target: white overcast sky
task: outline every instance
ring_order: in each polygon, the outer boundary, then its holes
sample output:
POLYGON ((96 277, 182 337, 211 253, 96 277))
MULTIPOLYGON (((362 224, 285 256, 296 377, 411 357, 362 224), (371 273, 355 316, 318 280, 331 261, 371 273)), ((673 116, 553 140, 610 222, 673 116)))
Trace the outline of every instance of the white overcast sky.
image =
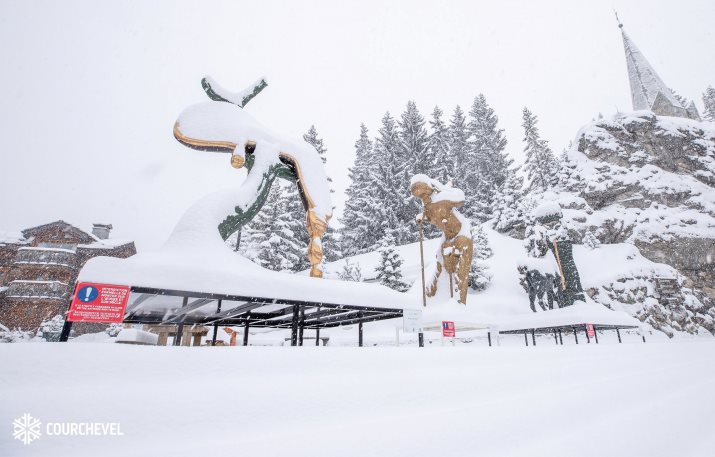
POLYGON ((240 182, 244 172, 231 169, 226 156, 188 150, 174 141, 171 131, 177 115, 185 106, 205 99, 199 81, 207 73, 229 88, 241 89, 262 74, 269 78, 269 87, 246 108, 273 131, 299 137, 314 122, 329 148, 328 171, 336 184, 339 210, 361 121, 374 133, 385 110, 398 117, 408 100, 414 99, 426 118, 437 103, 449 114, 458 103, 467 111, 474 96, 482 91, 496 111, 509 141, 508 152, 521 159, 521 108, 526 105, 539 116, 542 133, 559 153, 583 125, 601 112, 607 115, 631 108, 622 43, 613 14, 616 8, 630 35, 667 84, 702 107, 701 92, 715 81, 715 1, 440 1, 380 2, 207 1, 179 2, 157 1, 0 1, 0 231, 17 230, 61 218, 86 229, 94 222, 113 222, 113 236, 134 239, 142 250, 161 245, 186 207, 208 192, 240 182))

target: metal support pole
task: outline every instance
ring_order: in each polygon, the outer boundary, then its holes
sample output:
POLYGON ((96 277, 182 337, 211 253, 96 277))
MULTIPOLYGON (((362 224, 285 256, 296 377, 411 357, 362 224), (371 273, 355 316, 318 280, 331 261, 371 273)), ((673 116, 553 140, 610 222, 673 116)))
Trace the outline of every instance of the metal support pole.
POLYGON ((587 340, 587 343, 590 344, 590 338, 588 334, 588 331, 586 326, 584 326, 584 329, 587 340))
POLYGON ((303 346, 304 321, 304 318, 305 312, 304 308, 301 308, 300 315, 299 323, 298 338, 298 344, 299 346, 303 346))
POLYGON ((358 334, 359 340, 358 338, 359 347, 362 347, 363 345, 363 324, 361 321, 358 325, 358 329, 359 335, 358 334))
POLYGON ((618 338, 618 342, 621 343, 622 343, 620 332, 618 328, 616 328, 616 330, 618 338))
POLYGON ((61 332, 59 341, 62 342, 67 342, 70 335, 73 322, 69 321, 65 321, 61 332))
POLYGON ((293 309, 293 314, 291 330, 291 346, 296 346, 297 344, 298 331, 299 317, 299 306, 294 304, 293 309))
POLYGON ((525 331, 524 334, 525 345, 528 347, 528 339, 527 334, 525 331))
MULTIPOLYGON (((316 330, 315 339, 316 337, 315 345, 318 346, 319 346, 320 338, 320 333, 319 322, 320 318, 318 316, 318 320, 316 323, 316 330)), ((317 312, 319 313, 321 309, 320 305, 318 308, 317 306, 317 312)))
POLYGON ((595 342, 596 344, 600 343, 598 341, 597 329, 594 325, 594 334, 595 342))
MULTIPOLYGON (((422 294, 423 302, 423 307, 426 307, 426 290, 425 277, 424 266, 423 243, 423 237, 422 224, 422 220, 420 219, 418 224, 419 228, 420 255, 421 269, 422 294)), ((423 343, 422 338, 419 340, 423 343)), ((422 343, 419 347, 423 347, 422 343)))
POLYGON ((250 318, 251 314, 249 311, 246 316, 246 320, 244 325, 243 346, 248 346, 249 333, 250 325, 250 318))
POLYGON ((533 346, 537 345, 536 344, 535 339, 535 329, 532 329, 531 333, 533 346))
POLYGON ((487 337, 488 335, 488 342, 490 348, 492 345, 491 336, 491 332, 488 332, 487 337))
POLYGON ((424 347, 424 334, 423 332, 419 332, 418 335, 418 343, 419 347, 424 347))
POLYGON ((641 334, 643 343, 647 342, 646 341, 645 336, 643 333, 642 336, 641 334))
POLYGON ((184 327, 183 323, 181 323, 177 325, 177 327, 173 344, 175 346, 180 346, 181 344, 183 333, 183 327, 184 327))
POLYGON ((555 344, 558 345, 558 339, 556 331, 554 329, 553 335, 554 333, 555 344))
POLYGON ((563 342, 561 329, 558 329, 558 333, 560 344, 563 345, 563 342))
MULTIPOLYGON (((217 333, 218 329, 218 323, 213 324, 213 330, 212 341, 211 346, 216 346, 217 333)), ((218 301, 216 314, 219 314, 221 310, 222 301, 220 298, 218 301)))
POLYGON ((578 338, 576 329, 573 326, 572 328, 575 338, 575 339, 576 344, 580 344, 578 342, 578 338))

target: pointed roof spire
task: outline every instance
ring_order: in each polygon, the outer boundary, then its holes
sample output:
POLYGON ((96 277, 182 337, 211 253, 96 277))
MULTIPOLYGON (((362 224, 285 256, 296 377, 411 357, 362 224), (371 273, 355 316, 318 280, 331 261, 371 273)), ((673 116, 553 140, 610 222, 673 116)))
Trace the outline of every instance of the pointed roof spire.
POLYGON ((686 110, 676 98, 671 90, 664 83, 650 64, 626 33, 616 13, 616 19, 621 30, 625 52, 633 106, 633 110, 654 110, 656 106, 656 100, 658 100, 657 106, 661 108, 665 107, 667 111, 656 113, 664 115, 688 117, 686 110))

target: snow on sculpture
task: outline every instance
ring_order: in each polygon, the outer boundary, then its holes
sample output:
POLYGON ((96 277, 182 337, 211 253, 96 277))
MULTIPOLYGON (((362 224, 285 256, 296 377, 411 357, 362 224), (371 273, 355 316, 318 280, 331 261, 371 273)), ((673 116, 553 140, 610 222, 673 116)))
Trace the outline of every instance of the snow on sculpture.
MULTIPOLYGON (((291 141, 270 132, 242 108, 267 85, 266 79, 260 79, 247 89, 238 93, 230 93, 207 76, 201 82, 205 92, 213 100, 189 106, 181 113, 174 126, 174 136, 181 143, 193 149, 231 154, 231 165, 235 168, 247 167, 248 175, 238 191, 233 194, 233 214, 220 214, 219 206, 226 207, 213 198, 197 204, 182 220, 188 226, 196 225, 195 217, 208 217, 207 224, 203 229, 213 230, 224 240, 239 230, 258 213, 266 200, 273 181, 277 178, 282 178, 296 183, 306 212, 306 225, 310 238, 307 254, 311 267, 310 276, 322 277, 320 266, 323 256, 321 237, 325 234, 332 211, 328 181, 320 156, 312 146, 300 141, 291 141), (208 209, 212 204, 216 210, 208 209)), ((175 234, 183 231, 178 225, 175 234)))
POLYGON ((473 244, 471 237, 471 227, 469 221, 457 211, 456 207, 463 205, 465 200, 464 193, 459 189, 443 184, 422 174, 412 176, 410 188, 412 195, 420 199, 424 206, 424 212, 418 216, 418 222, 426 220, 443 232, 441 243, 436 255, 436 269, 426 292, 428 296, 432 297, 436 295, 440 289, 449 290, 451 297, 454 291, 459 292, 459 303, 466 304, 469 271, 472 262, 473 244), (447 275, 442 275, 442 271, 446 271, 447 275))

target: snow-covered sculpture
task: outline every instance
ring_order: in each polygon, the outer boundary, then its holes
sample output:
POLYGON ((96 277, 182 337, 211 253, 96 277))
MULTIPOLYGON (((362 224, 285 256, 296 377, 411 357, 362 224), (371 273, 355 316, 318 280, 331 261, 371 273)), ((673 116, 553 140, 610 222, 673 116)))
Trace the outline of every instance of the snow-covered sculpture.
POLYGON ((534 304, 536 298, 542 310, 547 310, 544 300, 545 296, 548 301, 548 309, 553 309, 553 301, 557 302, 559 308, 573 305, 575 301, 585 301, 579 274, 572 253, 572 242, 567 239, 565 230, 561 224, 562 212, 559 203, 548 201, 536 207, 531 214, 533 222, 528 228, 526 233, 525 246, 530 256, 534 258, 545 258, 550 250, 553 255, 555 272, 543 271, 523 265, 518 268, 521 275, 520 283, 529 296, 531 309, 536 312, 534 304))
MULTIPOLYGON (((262 78, 241 93, 230 93, 207 76, 202 81, 202 86, 211 101, 191 105, 182 112, 175 123, 173 133, 179 142, 193 149, 231 154, 231 165, 235 168, 247 167, 248 176, 234 195, 234 214, 217 214, 219 210, 208 209, 212 203, 210 199, 189 211, 180 224, 191 225, 190 218, 209 217, 208 226, 216 222, 215 229, 224 241, 253 218, 260 210, 267 198, 273 181, 278 177, 297 183, 306 214, 306 223, 310 239, 307 255, 311 265, 311 277, 322 277, 320 266, 323 256, 321 237, 325 234, 332 211, 328 181, 320 156, 314 148, 302 141, 291 141, 270 132, 242 108, 268 84, 262 78)), ((220 208, 216 203, 214 198, 214 208, 220 208)), ((176 232, 183 232, 178 225, 176 232)))
POLYGON ((463 205, 465 200, 464 193, 459 189, 441 183, 422 174, 417 174, 411 180, 411 194, 422 201, 424 208, 423 213, 418 216, 418 223, 426 220, 443 232, 440 247, 436 255, 436 269, 427 290, 427 295, 431 297, 435 296, 441 288, 450 291, 450 297, 454 291, 459 292, 459 303, 466 304, 468 284, 468 277, 473 255, 473 243, 471 237, 471 227, 469 221, 458 212, 455 208, 463 205), (441 275, 444 270, 447 275, 441 275))

